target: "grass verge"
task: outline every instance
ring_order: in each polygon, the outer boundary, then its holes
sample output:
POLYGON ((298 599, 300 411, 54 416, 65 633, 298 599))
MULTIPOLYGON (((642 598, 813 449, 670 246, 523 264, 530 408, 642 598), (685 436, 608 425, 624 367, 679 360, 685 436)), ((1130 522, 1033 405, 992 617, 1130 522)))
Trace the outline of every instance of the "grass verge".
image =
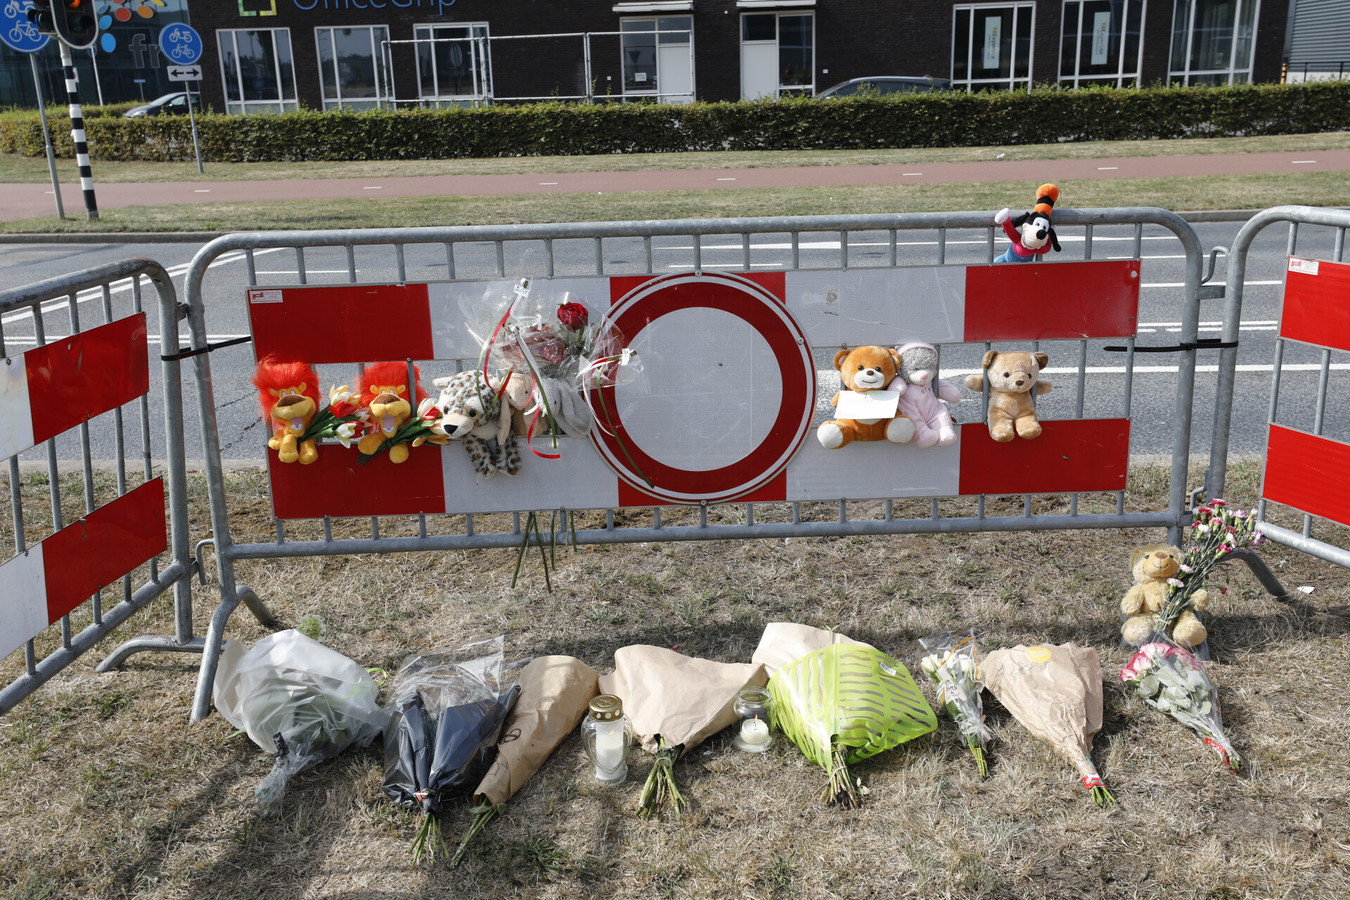
MULTIPOLYGON (((857 766, 871 791, 858 811, 825 808, 818 800, 822 774, 784 741, 762 756, 736 753, 727 734, 716 736, 676 766, 691 808, 683 817, 642 820, 633 811, 651 760, 635 750, 629 782, 615 790, 596 787, 574 734, 486 831, 461 868, 411 864, 408 847, 420 821, 395 809, 378 789, 384 766, 378 749, 350 753, 298 776, 275 817, 258 818, 251 798, 271 759, 216 715, 196 727, 187 724, 197 660, 175 655, 136 656, 121 673, 95 674, 92 652, 0 720, 0 895, 17 898, 225 898, 620 897, 1331 897, 1350 888, 1350 830, 1340 751, 1350 737, 1343 674, 1350 662, 1345 570, 1271 544, 1261 554, 1299 601, 1277 602, 1241 567, 1226 568, 1216 580, 1230 589, 1211 604, 1211 645, 1228 734, 1249 765, 1240 777, 1226 772, 1193 734, 1126 694, 1115 675, 1129 656, 1118 644, 1116 604, 1129 585, 1129 551, 1161 533, 1106 530, 598 546, 560 553, 548 592, 541 572, 527 570, 513 591, 514 550, 241 562, 238 574, 287 622, 315 612, 328 624, 327 643, 362 663, 391 669, 409 654, 504 632, 511 656, 566 652, 606 671, 618 646, 644 642, 726 662, 748 659, 766 622, 786 620, 833 628, 874 643, 917 670, 918 636, 974 624, 986 649, 1018 643, 1076 641, 1101 650, 1107 714, 1093 756, 1119 804, 1107 812, 1092 806, 1069 765, 991 702, 991 778, 981 781, 953 726, 857 766)), ((229 475, 236 541, 271 539, 265 481, 256 472, 229 475)), ((1250 459, 1231 468, 1229 500, 1250 505, 1260 468, 1250 459)), ((124 627, 125 636, 173 630, 168 603, 159 603, 124 627)), ((1167 487, 1165 469, 1136 465, 1129 481, 1143 504, 1167 487)), ((265 633, 243 613, 230 620, 229 637, 251 642, 265 633)), ((465 803, 444 820, 447 838, 455 840, 472 818, 465 803)), ((197 589, 199 628, 214 605, 210 590, 197 589)), ((0 677, 12 679, 21 660, 0 663, 0 677)))

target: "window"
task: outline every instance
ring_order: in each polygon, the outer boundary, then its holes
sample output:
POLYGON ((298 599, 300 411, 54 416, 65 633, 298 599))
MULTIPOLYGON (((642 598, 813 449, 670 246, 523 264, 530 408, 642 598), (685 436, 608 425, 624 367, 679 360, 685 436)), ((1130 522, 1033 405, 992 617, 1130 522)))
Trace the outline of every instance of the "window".
POLYGON ((689 102, 693 97, 692 16, 663 16, 654 18, 624 18, 620 24, 624 94, 654 96, 666 101, 689 102))
POLYGON ((742 14, 741 56, 742 98, 779 97, 785 94, 814 95, 814 14, 786 13, 756 13, 742 14))
POLYGON ((298 110, 289 31, 285 29, 259 29, 255 30, 224 30, 217 32, 226 102, 226 113, 284 112, 298 110))
POLYGON ((1145 0, 1065 0, 1061 44, 1060 81, 1074 87, 1087 83, 1109 84, 1119 87, 1129 85, 1138 86, 1142 52, 1141 25, 1144 14, 1145 0))
POLYGON ((1188 85, 1216 85, 1245 83, 1251 80, 1254 32, 1260 0, 1175 0, 1170 70, 1170 78, 1188 85))
POLYGON ((415 28, 419 77, 419 100, 425 105, 473 105, 490 100, 492 95, 492 82, 487 23, 468 23, 449 25, 420 25, 415 28))
POLYGON ((359 109, 376 107, 391 96, 386 83, 385 46, 389 39, 387 26, 363 27, 321 27, 315 29, 318 52, 321 92, 325 109, 345 108, 359 109))
POLYGON ((1021 3, 1009 5, 956 6, 954 12, 952 80, 955 87, 967 89, 1031 89, 1032 38, 1034 27, 1034 3, 1021 3))

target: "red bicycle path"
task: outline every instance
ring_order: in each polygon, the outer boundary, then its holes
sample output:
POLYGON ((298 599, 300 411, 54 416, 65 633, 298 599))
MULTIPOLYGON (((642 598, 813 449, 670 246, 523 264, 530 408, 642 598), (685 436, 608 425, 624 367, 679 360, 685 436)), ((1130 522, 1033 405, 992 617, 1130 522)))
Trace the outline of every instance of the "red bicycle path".
MULTIPOLYGON (((1087 159, 1076 158, 850 165, 834 165, 478 175, 445 175, 310 179, 128 183, 98 183, 98 170, 94 165, 95 199, 100 210, 150 205, 363 198, 641 192, 648 191, 752 189, 792 186, 836 186, 1008 182, 1026 182, 1029 191, 1047 180, 1063 184, 1076 180, 1123 179, 1320 171, 1350 171, 1350 149, 1152 156, 1087 159)), ((55 214, 51 183, 0 184, 0 221, 13 221, 55 214)), ((83 217, 85 208, 79 181, 60 185, 67 217, 83 217)))

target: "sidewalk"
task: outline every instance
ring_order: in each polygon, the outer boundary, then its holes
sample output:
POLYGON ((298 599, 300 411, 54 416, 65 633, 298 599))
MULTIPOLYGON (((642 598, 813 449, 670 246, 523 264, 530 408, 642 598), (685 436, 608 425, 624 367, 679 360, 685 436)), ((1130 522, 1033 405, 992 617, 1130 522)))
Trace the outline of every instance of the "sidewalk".
MULTIPOLYGON (((1350 149, 1316 151, 1135 157, 1099 159, 1022 160, 902 165, 841 165, 507 175, 481 175, 256 181, 136 183, 98 184, 97 164, 94 168, 96 201, 100 210, 146 205, 426 196, 484 196, 561 193, 614 193, 661 190, 705 190, 813 186, 930 184, 1021 181, 1032 185, 1048 181, 1321 171, 1350 171, 1350 149)), ((0 184, 0 222, 54 214, 55 207, 50 184, 0 184)), ((68 215, 84 210, 79 182, 62 184, 62 199, 68 215)))

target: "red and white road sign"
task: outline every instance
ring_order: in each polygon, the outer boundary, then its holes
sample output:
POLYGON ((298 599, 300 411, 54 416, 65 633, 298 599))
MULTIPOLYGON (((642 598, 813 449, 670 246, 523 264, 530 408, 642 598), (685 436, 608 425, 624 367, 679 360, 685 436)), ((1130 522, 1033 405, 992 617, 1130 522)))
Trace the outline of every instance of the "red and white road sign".
MULTIPOLYGON (((927 448, 871 442, 828 452, 812 438, 816 391, 814 355, 843 345, 1004 341, 1128 337, 1136 332, 1140 263, 1131 260, 995 266, 806 270, 764 273, 683 273, 664 276, 541 278, 531 281, 531 298, 544 309, 568 299, 586 304, 594 321, 606 315, 643 360, 640 378, 602 391, 596 405, 612 434, 596 428, 592 440, 560 439, 560 460, 526 456, 520 475, 477 478, 462 447, 419 448, 400 466, 381 458, 358 467, 354 450, 325 445, 314 465, 281 464, 270 454, 275 509, 280 518, 603 508, 693 502, 812 500, 1121 489, 1128 460, 1128 422, 1122 419, 1050 422, 1035 442, 993 443, 982 424, 967 426, 954 446, 927 448)), ((424 382, 457 370, 456 360, 478 360, 479 338, 490 332, 515 284, 502 280, 421 284, 260 287, 247 291, 256 353, 326 365, 320 376, 337 384, 353 382, 357 363, 410 358, 419 362, 424 382)))

